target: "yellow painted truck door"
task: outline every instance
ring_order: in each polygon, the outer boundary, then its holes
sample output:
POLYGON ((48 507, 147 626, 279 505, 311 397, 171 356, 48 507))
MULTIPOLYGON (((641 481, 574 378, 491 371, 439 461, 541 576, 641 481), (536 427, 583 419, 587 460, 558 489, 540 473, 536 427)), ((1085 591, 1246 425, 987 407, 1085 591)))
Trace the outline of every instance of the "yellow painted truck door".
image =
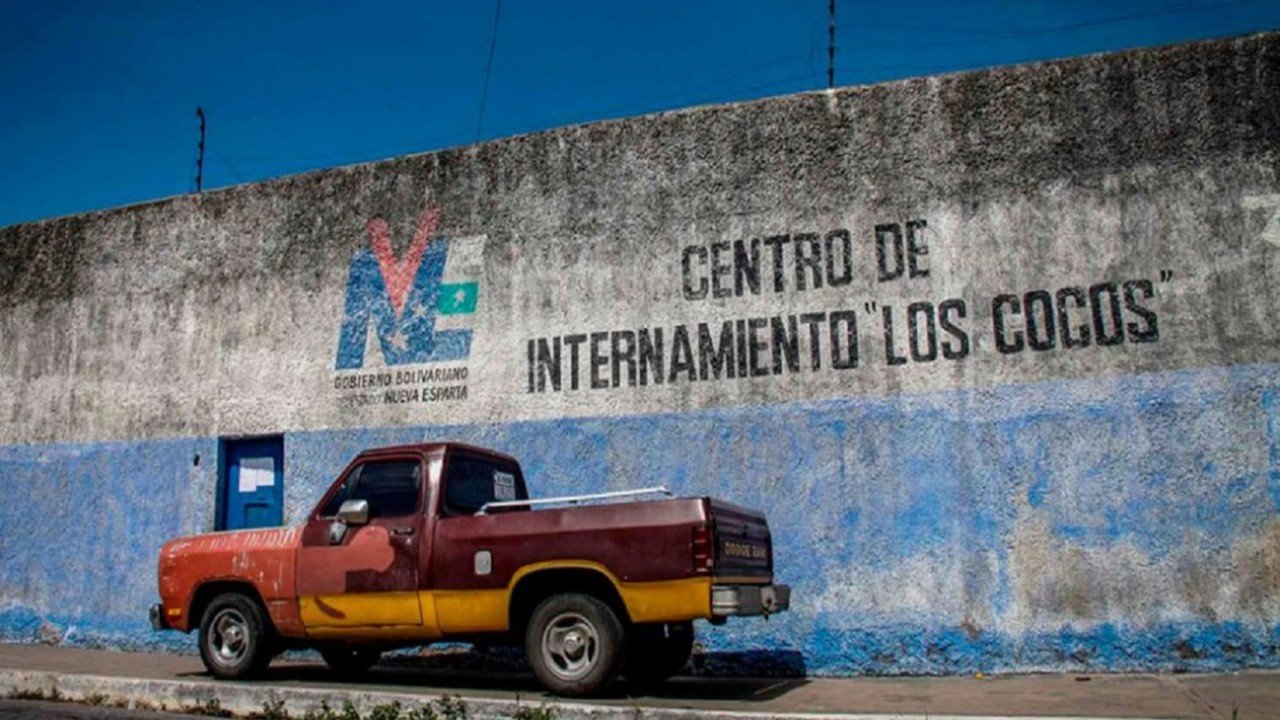
POLYGON ((424 465, 419 455, 400 457, 378 457, 353 466, 306 524, 298 553, 296 581, 301 619, 309 636, 320 638, 367 639, 381 637, 437 637, 433 610, 430 622, 424 624, 419 594, 419 558, 425 535, 422 508, 425 484, 424 465), (359 501, 367 502, 367 520, 341 521, 338 513, 345 503, 359 508, 359 501))

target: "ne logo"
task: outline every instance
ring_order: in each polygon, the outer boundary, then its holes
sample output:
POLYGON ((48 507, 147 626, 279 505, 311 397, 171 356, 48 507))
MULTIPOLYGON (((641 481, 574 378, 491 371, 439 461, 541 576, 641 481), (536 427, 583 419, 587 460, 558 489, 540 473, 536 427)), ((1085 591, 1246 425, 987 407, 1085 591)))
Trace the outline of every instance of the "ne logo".
POLYGON ((422 214, 409 247, 398 258, 392 249, 388 224, 378 216, 366 223, 370 247, 357 250, 350 262, 342 321, 336 356, 337 371, 364 368, 369 323, 373 323, 386 366, 408 365, 459 360, 469 356, 472 331, 468 329, 436 330, 437 315, 466 315, 475 312, 479 290, 477 282, 442 283, 450 246, 449 237, 434 237, 439 221, 439 210, 429 210, 422 214))

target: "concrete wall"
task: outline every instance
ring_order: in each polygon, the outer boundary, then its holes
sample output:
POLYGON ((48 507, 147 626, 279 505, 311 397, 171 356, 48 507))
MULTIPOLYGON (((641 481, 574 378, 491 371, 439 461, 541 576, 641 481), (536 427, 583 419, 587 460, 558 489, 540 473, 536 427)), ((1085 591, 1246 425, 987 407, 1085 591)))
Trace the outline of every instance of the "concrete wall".
POLYGON ((668 484, 683 493, 709 493, 765 509, 775 530, 779 576, 796 587, 794 613, 702 632, 709 648, 828 674, 1050 669, 1223 668, 1280 663, 1280 38, 1276 34, 815 93, 583 126, 0 231, 0 471, 9 495, 0 506, 0 636, 128 646, 181 643, 146 629, 157 546, 173 534, 212 529, 220 437, 285 433, 287 517, 300 519, 350 456, 367 445, 451 437, 519 455, 538 494, 668 484))

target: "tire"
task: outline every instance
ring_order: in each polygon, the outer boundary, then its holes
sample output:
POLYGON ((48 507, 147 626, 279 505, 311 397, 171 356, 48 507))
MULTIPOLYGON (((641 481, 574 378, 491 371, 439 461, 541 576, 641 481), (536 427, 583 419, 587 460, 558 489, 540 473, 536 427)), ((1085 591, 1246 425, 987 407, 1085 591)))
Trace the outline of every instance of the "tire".
POLYGON ((631 682, 642 685, 657 684, 678 673, 687 663, 691 655, 694 641, 694 630, 691 622, 649 625, 637 625, 632 628, 627 640, 627 658, 622 673, 631 682))
POLYGON ((317 649, 320 655, 331 670, 342 675, 358 675, 363 674, 379 661, 382 653, 378 650, 365 648, 353 648, 338 646, 317 649))
POLYGON ((262 675, 275 653, 272 646, 272 631, 265 612, 256 600, 239 593, 232 592, 219 595, 212 600, 204 611, 200 626, 199 649, 204 666, 218 679, 244 679, 262 675))
POLYGON ((554 694, 570 697, 581 697, 597 693, 614 680, 625 660, 624 631, 621 622, 608 605, 593 596, 582 594, 554 595, 540 603, 530 617, 525 634, 525 648, 528 661, 537 679, 554 694))

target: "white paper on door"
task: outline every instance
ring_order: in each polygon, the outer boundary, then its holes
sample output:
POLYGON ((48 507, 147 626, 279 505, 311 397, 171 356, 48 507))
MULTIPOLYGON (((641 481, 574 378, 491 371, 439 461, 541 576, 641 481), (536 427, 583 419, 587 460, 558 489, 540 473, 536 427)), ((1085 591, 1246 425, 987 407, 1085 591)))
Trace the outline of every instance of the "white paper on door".
POLYGON ((275 476, 274 469, 274 458, 270 456, 258 457, 241 458, 239 462, 239 471, 238 490, 243 493, 251 493, 262 487, 268 487, 274 485, 275 476))

